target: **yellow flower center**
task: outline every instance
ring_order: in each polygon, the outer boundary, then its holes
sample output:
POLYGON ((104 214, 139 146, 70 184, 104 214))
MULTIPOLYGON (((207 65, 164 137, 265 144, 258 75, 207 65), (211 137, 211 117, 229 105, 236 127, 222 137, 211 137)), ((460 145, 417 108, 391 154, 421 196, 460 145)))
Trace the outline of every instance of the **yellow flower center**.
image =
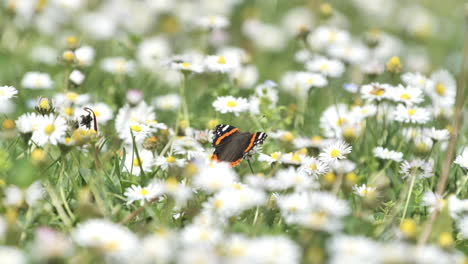
POLYGON ((327 222, 327 215, 323 212, 313 212, 310 216, 309 220, 311 225, 314 226, 321 226, 327 222))
POLYGON ((238 104, 234 101, 229 101, 228 103, 227 101, 227 106, 230 107, 236 107, 237 105, 238 104))
POLYGON ((112 252, 118 250, 119 246, 119 242, 117 241, 111 241, 107 242, 107 243, 103 245, 103 250, 107 252, 112 252))
POLYGON ((218 60, 217 61, 218 64, 226 64, 226 61, 224 56, 219 56, 218 60))
POLYGON ((66 61, 73 61, 75 57, 74 53, 70 51, 65 51, 63 54, 63 59, 66 61))
POLYGON ((322 137, 320 136, 314 136, 310 139, 314 142, 317 143, 322 141, 322 137))
POLYGON ((45 160, 47 156, 45 151, 41 149, 36 149, 32 151, 31 155, 31 159, 36 162, 39 162, 45 160))
POLYGON ((330 42, 335 42, 337 38, 337 32, 335 30, 331 30, 329 33, 329 38, 330 42))
POLYGON ((298 155, 300 154, 294 153, 291 158, 291 161, 294 162, 301 162, 302 160, 300 156, 298 155))
POLYGON ((326 181, 329 185, 330 184, 334 182, 336 177, 334 173, 333 172, 329 172, 325 174, 324 177, 325 183, 326 181))
POLYGON ((9 119, 5 119, 2 123, 2 127, 6 130, 10 130, 14 128, 15 126, 15 122, 13 120, 9 119))
POLYGON ((279 159, 280 155, 281 154, 276 152, 274 153, 273 153, 270 155, 272 159, 277 160, 279 159))
POLYGON ((405 93, 401 95, 400 98, 400 99, 409 100, 411 99, 410 95, 407 93, 405 93))
POLYGON ((307 84, 312 85, 314 83, 314 79, 312 78, 308 78, 307 80, 307 84))
POLYGON ((337 127, 338 126, 341 126, 346 123, 347 123, 347 119, 345 118, 338 118, 336 122, 337 127))
POLYGON ((166 187, 170 190, 175 190, 177 187, 178 183, 176 179, 174 178, 168 178, 166 181, 166 187))
POLYGON ((374 86, 372 90, 371 89, 370 94, 377 96, 381 96, 385 93, 385 89, 379 88, 381 87, 376 87, 374 86))
POLYGON ((289 142, 293 140, 294 138, 293 134, 290 132, 286 132, 282 135, 281 139, 284 141, 285 141, 289 142))
POLYGON ((309 168, 314 171, 317 170, 317 164, 315 163, 313 163, 309 165, 309 168))
POLYGON ((416 110, 414 109, 408 109, 407 112, 408 115, 413 116, 416 112, 416 110))
POLYGON ((214 207, 217 209, 221 208, 223 204, 224 203, 220 200, 218 199, 214 201, 214 207))
POLYGON ((166 156, 166 162, 168 163, 172 163, 176 162, 176 158, 172 156, 168 156, 167 158, 166 156))
POLYGON ((395 56, 392 56, 388 61, 386 65, 388 71, 394 73, 398 73, 401 69, 402 66, 400 61, 399 57, 395 56))
POLYGON ((70 92, 66 94, 66 98, 70 101, 72 101, 72 102, 76 100, 78 96, 78 94, 73 92, 70 92))
POLYGON ((148 193, 149 193, 147 189, 143 188, 139 191, 140 194, 144 196, 148 195, 148 193))
POLYGON ((139 167, 141 164, 141 160, 137 158, 134 158, 133 161, 133 166, 135 167, 139 167))
POLYGON ((4 90, 0 90, 0 96, 4 96, 5 95, 5 91, 4 90))
POLYGON ((73 108, 69 107, 65 108, 64 111, 65 115, 70 116, 74 113, 74 112, 73 108))
POLYGON ((435 88, 437 94, 441 96, 445 94, 446 89, 444 85, 440 83, 438 83, 435 88))
POLYGON ((55 128, 54 124, 50 124, 46 126, 44 130, 44 131, 47 135, 51 135, 55 130, 55 128))
POLYGON ((142 129, 139 125, 133 125, 132 127, 131 125, 131 130, 136 132, 140 132, 142 129))
POLYGON ((401 222, 400 227, 400 231, 405 235, 408 237, 412 237, 416 232, 416 227, 417 229, 416 223, 411 219, 405 219, 401 222))
POLYGON ((358 178, 356 174, 352 172, 351 173, 347 173, 345 176, 345 179, 347 183, 351 184, 355 184, 358 180, 358 178))
POLYGON ((238 190, 242 189, 242 187, 239 183, 235 183, 231 186, 234 188, 238 190))
POLYGON ((346 138, 351 138, 355 136, 355 129, 352 127, 348 127, 344 129, 343 132, 343 136, 346 138))
POLYGON ((42 86, 43 82, 42 78, 36 78, 34 81, 35 85, 38 87, 42 86))
POLYGON ((97 117, 101 116, 101 113, 97 110, 93 110, 93 111, 96 116, 97 117))
POLYGON ((329 65, 327 64, 321 64, 319 67, 319 68, 321 71, 325 71, 329 69, 329 65))
POLYGON ((39 105, 40 108, 43 109, 47 110, 51 108, 50 107, 49 100, 46 98, 44 98, 40 100, 39 105))
POLYGON ((190 66, 190 63, 186 62, 183 62, 182 65, 182 67, 186 68, 190 66))
POLYGON ((340 155, 340 151, 336 149, 332 149, 330 153, 330 156, 333 158, 335 158, 339 156, 340 155))
POLYGON ((75 36, 68 36, 66 40, 67 44, 72 46, 77 44, 78 40, 75 36))

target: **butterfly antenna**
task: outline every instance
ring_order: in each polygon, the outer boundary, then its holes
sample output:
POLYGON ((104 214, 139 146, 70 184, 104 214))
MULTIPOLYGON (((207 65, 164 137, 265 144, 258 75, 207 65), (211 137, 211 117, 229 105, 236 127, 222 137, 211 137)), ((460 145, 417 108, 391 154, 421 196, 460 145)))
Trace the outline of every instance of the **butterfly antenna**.
POLYGON ((98 130, 97 123, 95 112, 91 109, 87 107, 85 107, 84 110, 90 114, 92 114, 93 117, 93 121, 94 129, 96 132, 97 134, 98 130))
POLYGON ((253 175, 254 174, 255 174, 253 170, 249 159, 247 159, 248 164, 253 175))

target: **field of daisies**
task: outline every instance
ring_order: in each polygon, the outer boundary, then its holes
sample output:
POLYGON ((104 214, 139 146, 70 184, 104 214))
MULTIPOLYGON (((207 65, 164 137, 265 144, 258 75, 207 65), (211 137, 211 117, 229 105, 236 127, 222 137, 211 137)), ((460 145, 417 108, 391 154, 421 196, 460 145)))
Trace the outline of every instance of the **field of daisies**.
POLYGON ((468 113, 466 103, 468 64, 468 8, 463 1, 414 0, 410 1, 366 0, 290 0, 0 0, 0 264, 50 263, 138 263, 145 264, 278 263, 407 263, 468 264, 468 113))

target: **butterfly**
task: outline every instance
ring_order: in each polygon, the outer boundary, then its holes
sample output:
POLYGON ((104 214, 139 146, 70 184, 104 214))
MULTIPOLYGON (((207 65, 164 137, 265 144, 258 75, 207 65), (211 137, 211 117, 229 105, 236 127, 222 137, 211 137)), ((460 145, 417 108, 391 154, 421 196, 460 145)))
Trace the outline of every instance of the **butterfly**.
POLYGON ((233 126, 224 124, 221 124, 216 126, 213 132, 214 138, 212 144, 215 150, 211 158, 212 160, 230 162, 231 167, 238 165, 242 160, 248 156, 250 151, 256 146, 261 145, 267 137, 267 134, 263 132, 257 132, 253 133, 247 132, 242 132, 237 128, 233 126))

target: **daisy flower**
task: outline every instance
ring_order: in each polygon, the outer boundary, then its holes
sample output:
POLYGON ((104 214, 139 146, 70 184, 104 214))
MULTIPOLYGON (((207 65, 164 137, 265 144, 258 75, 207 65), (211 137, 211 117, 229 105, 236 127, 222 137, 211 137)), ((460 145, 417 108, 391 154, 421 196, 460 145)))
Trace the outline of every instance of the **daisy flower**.
POLYGON ((170 68, 174 70, 190 72, 197 73, 202 73, 204 70, 204 65, 199 63, 183 60, 180 61, 176 60, 177 61, 172 61, 170 64, 170 68))
POLYGON ((310 46, 315 49, 323 49, 331 46, 332 45, 345 44, 349 42, 351 38, 349 32, 339 29, 335 27, 324 26, 320 26, 315 29, 312 34, 309 35, 307 41, 310 46))
POLYGON ((391 91, 393 87, 387 84, 373 83, 365 85, 364 84, 361 88, 361 94, 362 98, 371 101, 379 101, 379 102, 390 97, 391 91))
POLYGON ((422 91, 420 88, 412 87, 405 87, 401 85, 400 85, 391 90, 390 97, 394 100, 392 101, 403 103, 407 105, 419 104, 420 103, 424 100, 422 91))
POLYGON ((289 153, 281 155, 280 161, 283 163, 290 164, 301 165, 303 161, 306 156, 306 155, 295 152, 294 153, 290 152, 292 153, 289 153))
POLYGON ((430 207, 429 212, 431 212, 435 210, 439 211, 443 209, 443 208, 447 203, 447 201, 441 196, 440 195, 430 191, 426 191, 423 195, 421 204, 425 206, 429 206, 430 207))
POLYGON ((135 62, 131 60, 126 59, 122 57, 110 57, 102 60, 101 65, 101 69, 105 71, 106 72, 114 74, 131 74, 134 72, 135 68, 135 62))
POLYGON ((215 109, 217 111, 224 114, 225 113, 234 113, 238 117, 239 113, 247 111, 249 108, 248 100, 244 98, 236 98, 232 96, 226 96, 224 97, 219 97, 214 101, 212 105, 215 109))
POLYGON ((130 151, 126 154, 125 161, 124 172, 128 172, 132 174, 132 175, 139 176, 141 173, 141 168, 142 168, 144 172, 149 172, 151 171, 153 166, 154 166, 154 156, 152 152, 147 150, 138 150, 139 158, 136 155, 130 147, 130 151))
POLYGON ((33 89, 48 89, 52 88, 53 82, 50 77, 47 73, 33 72, 27 72, 23 77, 21 84, 24 88, 33 89))
POLYGON ((123 195, 127 197, 127 205, 131 204, 135 201, 140 201, 140 205, 143 206, 145 202, 148 202, 154 198, 155 198, 163 194, 163 187, 155 183, 150 183, 148 186, 144 187, 133 185, 131 187, 127 188, 123 195))
POLYGON ((255 89, 255 93, 256 97, 263 99, 265 99, 269 102, 270 106, 270 107, 274 107, 277 104, 278 100, 278 90, 274 88, 278 86, 277 85, 276 83, 270 80, 268 80, 263 83, 256 86, 255 89))
POLYGON ((196 22, 199 27, 206 29, 221 29, 225 28, 230 25, 229 24, 229 20, 225 17, 224 16, 210 15, 212 16, 208 16, 200 17, 197 22, 196 22))
POLYGON ((314 157, 305 157, 303 161, 301 167, 299 167, 299 170, 304 171, 310 175, 311 175, 317 178, 319 176, 329 171, 329 166, 321 161, 314 157))
POLYGON ((31 140, 40 146, 43 146, 48 143, 54 145, 62 141, 65 136, 68 127, 65 119, 61 116, 56 117, 52 114, 45 116, 41 116, 37 122, 37 126, 34 130, 31 140))
POLYGON ((93 48, 85 45, 75 50, 74 55, 75 53, 75 58, 79 66, 89 66, 93 63, 95 55, 95 52, 93 48))
POLYGON ((403 157, 403 153, 395 151, 390 150, 386 148, 380 146, 373 149, 373 153, 375 157, 386 160, 392 160, 398 162, 400 162, 401 161, 403 157))
POLYGON ((166 170, 170 167, 183 167, 185 163, 185 160, 183 159, 178 159, 173 156, 168 156, 166 157, 162 156, 158 156, 155 161, 155 165, 158 166, 160 166, 162 170, 166 170))
POLYGON ((432 139, 436 141, 445 141, 449 139, 450 135, 449 131, 447 129, 443 129, 439 130, 434 127, 432 127, 432 128, 424 130, 424 134, 425 134, 432 139))
POLYGON ((329 164, 334 162, 340 159, 345 159, 345 155, 351 153, 352 148, 349 144, 342 140, 336 140, 336 141, 332 143, 323 149, 323 150, 324 151, 319 154, 319 160, 325 163, 329 164))
POLYGON ((157 97, 152 100, 152 105, 154 105, 156 109, 162 110, 165 111, 174 111, 178 109, 181 103, 181 99, 179 95, 177 94, 168 94, 166 95, 162 95, 157 97))
POLYGON ((433 162, 432 160, 426 161, 420 159, 416 159, 409 162, 405 160, 400 166, 400 173, 403 174, 402 178, 405 179, 405 178, 409 178, 413 175, 421 179, 424 178, 429 178, 433 176, 433 162))
POLYGON ((320 88, 326 86, 328 83, 327 79, 321 74, 317 73, 301 72, 299 72, 297 77, 299 80, 299 81, 304 83, 304 85, 312 87, 318 87, 320 88))
POLYGON ((83 82, 85 78, 85 75, 80 71, 75 69, 75 70, 72 71, 69 76, 69 80, 72 82, 76 85, 81 85, 83 82))
POLYGON ((401 78, 404 83, 412 87, 416 87, 420 89, 426 90, 427 89, 433 85, 433 81, 429 79, 429 78, 422 74, 417 72, 416 73, 410 72, 408 72, 401 75, 401 78))
POLYGON ((240 66, 240 62, 238 58, 235 56, 216 55, 212 55, 207 57, 204 62, 205 67, 208 71, 215 72, 224 73, 228 73, 233 71, 240 66))
POLYGON ((11 99, 12 98, 17 96, 15 95, 19 92, 12 86, 0 86, 0 101, 11 99))
POLYGON ((24 134, 31 133, 36 129, 38 125, 40 120, 40 116, 39 116, 34 112, 30 113, 26 113, 22 115, 15 121, 16 127, 20 133, 24 134))
POLYGON ((431 75, 431 80, 434 84, 425 88, 427 92, 432 99, 433 103, 440 106, 453 106, 455 101, 456 89, 456 82, 452 75, 448 71, 444 70, 438 70, 431 75))
POLYGON ((457 228, 459 229, 461 234, 464 239, 468 239, 468 214, 457 221, 456 224, 457 228))
POLYGON ((394 117, 394 121, 395 120, 399 122, 406 123, 423 124, 429 121, 430 117, 430 113, 427 109, 419 107, 407 106, 401 104, 396 107, 396 108, 393 113, 394 117))
POLYGON ((314 188, 318 186, 314 178, 307 174, 305 171, 299 170, 293 167, 289 167, 286 169, 282 169, 277 172, 273 178, 271 178, 268 184, 269 185, 269 189, 274 190, 286 190, 290 188, 294 188, 296 190, 304 190, 314 188))
POLYGON ((269 155, 268 155, 261 153, 260 153, 258 157, 258 161, 265 162, 266 162, 269 164, 271 164, 275 162, 279 162, 281 159, 282 152, 274 152, 269 155))
POLYGON ((376 193, 376 187, 366 186, 366 184, 364 184, 360 186, 357 185, 353 186, 353 192, 357 195, 361 197, 367 198, 371 198, 375 197, 376 193))
POLYGON ((135 256, 136 251, 138 248, 138 239, 136 235, 125 227, 119 225, 103 219, 90 219, 79 224, 72 232, 72 239, 80 246, 94 248, 109 256, 122 261, 125 259, 130 262, 130 258, 135 256))
POLYGON ((454 162, 454 163, 467 170, 468 170, 468 147, 465 147, 460 155, 457 156, 454 162))
POLYGON ((311 61, 307 62, 305 66, 308 71, 320 73, 326 76, 333 77, 338 77, 342 75, 345 70, 345 66, 344 65, 341 61, 324 58, 317 58, 319 59, 314 59, 311 61))
POLYGON ((198 188, 210 193, 216 192, 222 189, 230 187, 233 183, 238 181, 238 177, 235 171, 230 167, 229 163, 221 162, 212 163, 210 162, 199 169, 197 174, 193 177, 193 185, 198 188))
POLYGON ((231 188, 224 189, 217 193, 207 201, 204 205, 206 209, 212 210, 218 215, 224 218, 228 218, 233 216, 238 215, 244 211, 255 206, 259 206, 263 204, 266 200, 266 196, 264 192, 260 190, 255 189, 242 184, 233 184, 235 185, 231 188))

